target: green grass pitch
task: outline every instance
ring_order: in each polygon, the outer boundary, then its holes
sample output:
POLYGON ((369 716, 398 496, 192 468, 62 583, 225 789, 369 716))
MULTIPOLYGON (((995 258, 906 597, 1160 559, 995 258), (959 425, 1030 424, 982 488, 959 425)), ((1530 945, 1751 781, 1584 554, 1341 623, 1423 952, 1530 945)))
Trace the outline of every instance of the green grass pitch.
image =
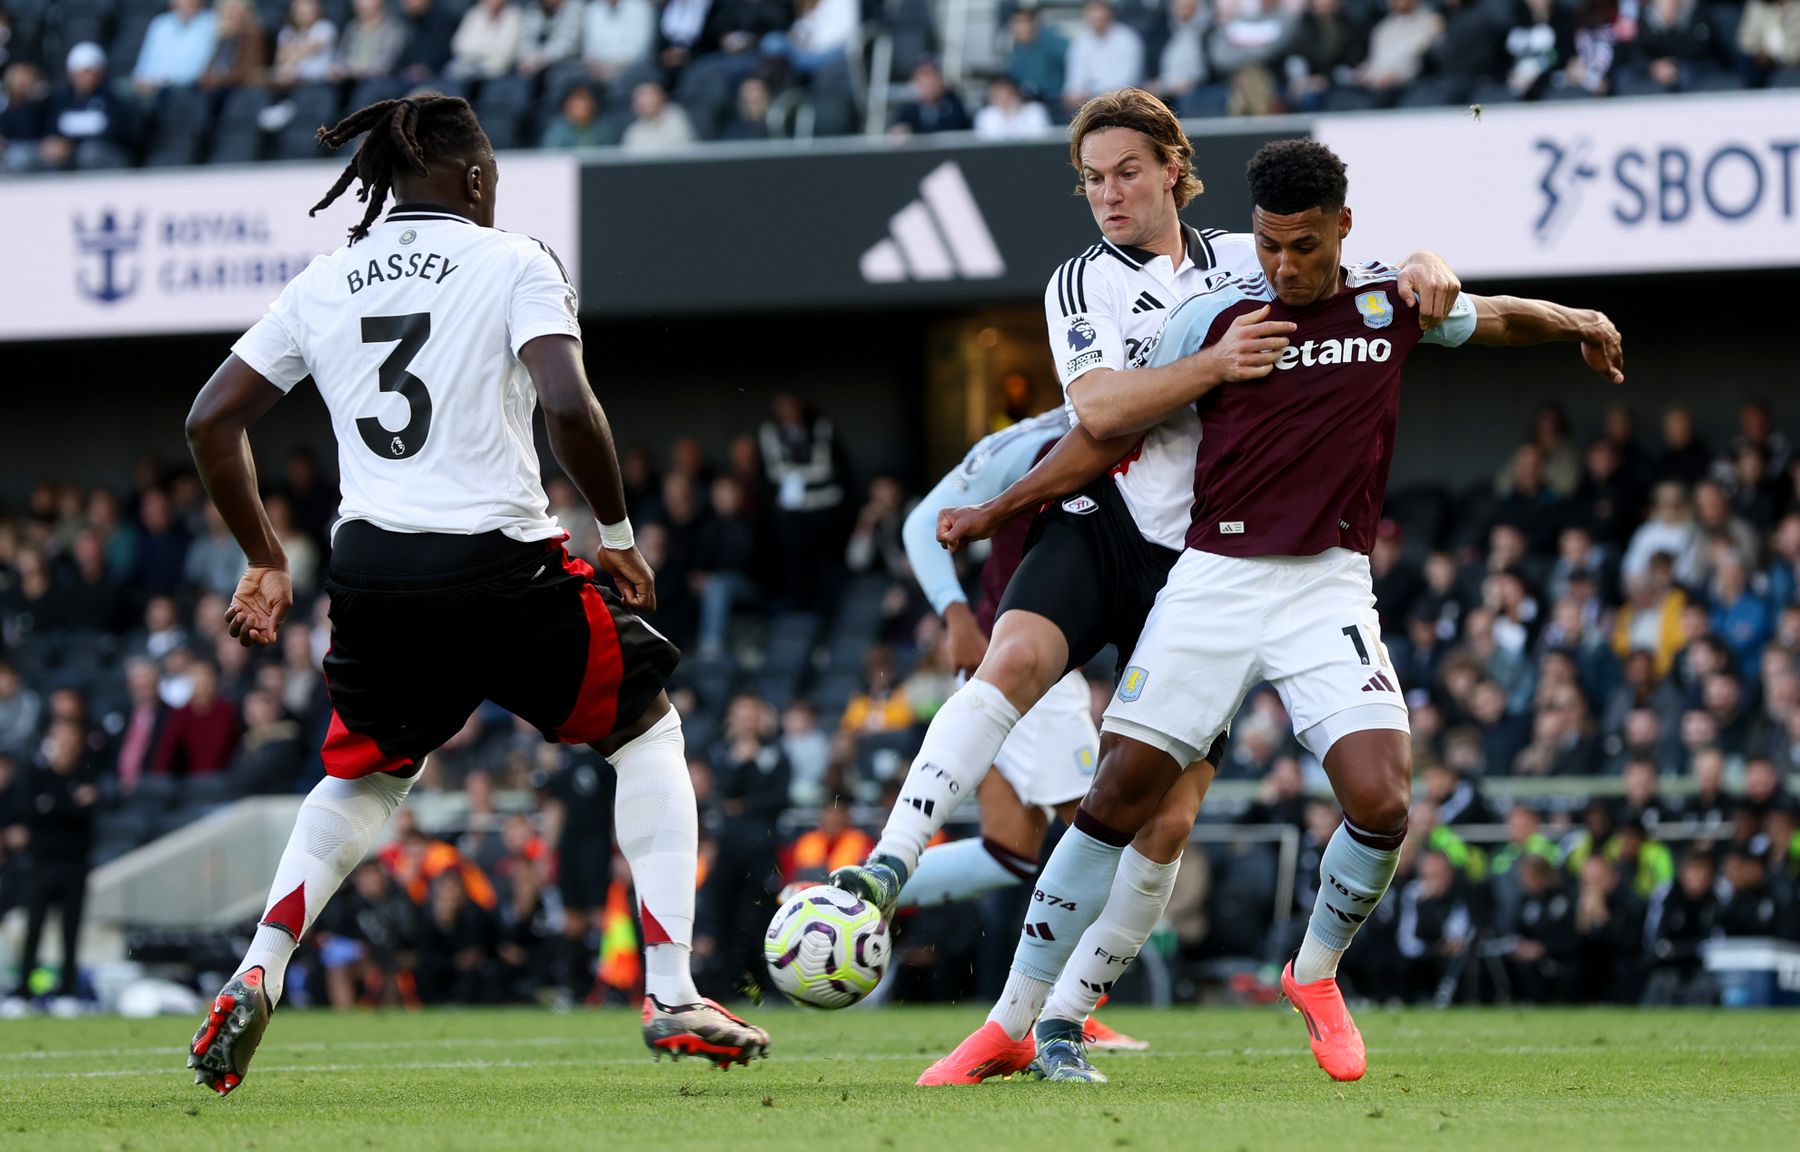
POLYGON ((974 1007, 820 1013, 766 1009, 755 1015, 773 1032, 774 1056, 722 1074, 697 1061, 652 1063, 641 1044, 635 1013, 619 1009, 558 1015, 532 1010, 277 1014, 245 1085, 225 1100, 192 1085, 181 1059, 191 1020, 32 1020, 0 1024, 0 1150, 101 1152, 295 1150, 312 1152, 582 1149, 859 1150, 1223 1150, 1499 1149, 1766 1150, 1800 1148, 1800 1012, 1618 1010, 1363 1011, 1360 1021, 1370 1048, 1370 1072, 1360 1084, 1333 1084, 1312 1063, 1299 1019, 1286 1009, 1114 1009, 1108 1021, 1153 1042, 1152 1053, 1098 1056, 1111 1085, 1047 1085, 1019 1079, 962 1089, 915 1089, 913 1078, 982 1018, 974 1007))

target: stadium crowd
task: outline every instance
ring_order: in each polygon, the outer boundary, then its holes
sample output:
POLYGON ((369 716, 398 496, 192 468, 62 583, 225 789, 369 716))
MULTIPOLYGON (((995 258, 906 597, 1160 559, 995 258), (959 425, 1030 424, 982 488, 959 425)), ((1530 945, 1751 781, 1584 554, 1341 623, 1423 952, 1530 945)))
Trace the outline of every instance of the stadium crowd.
MULTIPOLYGON (((1363 996, 1708 1001, 1718 994, 1701 962, 1701 944, 1717 936, 1799 937, 1800 809, 1782 784, 1800 765, 1800 459, 1763 404, 1746 405, 1728 442, 1706 445, 1685 409, 1666 410, 1652 440, 1621 405, 1585 440, 1547 403, 1495 478, 1460 493, 1429 485, 1394 491, 1371 560, 1387 646, 1409 696, 1420 790, 1398 881, 1347 959, 1344 973, 1363 996), (1570 777, 1573 788, 1511 808, 1483 794, 1523 777, 1570 777)), ((674 686, 705 824, 697 945, 705 986, 722 993, 753 972, 776 891, 864 856, 872 819, 891 801, 925 723, 956 686, 940 626, 911 580, 900 536, 907 491, 893 476, 855 477, 829 416, 781 395, 763 425, 714 454, 692 437, 623 454, 630 510, 662 597, 653 620, 687 651, 674 686)), ((89 869, 242 795, 303 793, 321 774, 317 751, 330 715, 320 663, 330 636, 322 587, 337 492, 318 460, 304 449, 288 457, 266 500, 291 562, 298 601, 278 648, 251 652, 223 634, 224 609, 244 560, 190 470, 145 458, 125 490, 45 480, 0 513, 0 912, 27 907, 31 959, 50 908, 79 915, 89 869)), ((611 773, 592 752, 562 748, 490 706, 427 763, 417 796, 460 791, 467 800, 453 826, 422 829, 405 810, 395 836, 333 905, 308 949, 315 978, 292 994, 331 1004, 628 995, 639 976, 629 879, 612 854, 611 773)), ((1237 721, 1220 778, 1261 782, 1255 804, 1211 820, 1295 830, 1292 919, 1276 917, 1279 857, 1269 845, 1195 848, 1171 906, 1167 949, 1177 971, 1199 980, 1231 957, 1263 963, 1285 955, 1313 900, 1319 853, 1338 819, 1319 769, 1296 745, 1277 696, 1256 692, 1237 721)), ((980 916, 933 908, 902 916, 902 995, 958 996, 1003 968, 1013 892, 991 894, 980 916)), ((547 491, 578 552, 599 543, 571 484, 554 478, 547 491)), ((1104 705, 1111 668, 1093 667, 1095 709, 1104 705)), ((78 994, 77 973, 65 965, 56 991, 78 994)))
POLYGON ((424 89, 469 96, 498 148, 616 146, 647 153, 702 141, 852 133, 883 107, 893 135, 969 130, 992 140, 1050 134, 1088 96, 1127 85, 1150 87, 1187 117, 1558 100, 1800 84, 1800 8, 1790 0, 1072 0, 949 7, 961 19, 999 21, 966 31, 995 41, 992 66, 945 65, 934 53, 948 38, 930 0, 215 0, 0 0, 0 154, 5 172, 315 157, 314 129, 346 109, 424 89))

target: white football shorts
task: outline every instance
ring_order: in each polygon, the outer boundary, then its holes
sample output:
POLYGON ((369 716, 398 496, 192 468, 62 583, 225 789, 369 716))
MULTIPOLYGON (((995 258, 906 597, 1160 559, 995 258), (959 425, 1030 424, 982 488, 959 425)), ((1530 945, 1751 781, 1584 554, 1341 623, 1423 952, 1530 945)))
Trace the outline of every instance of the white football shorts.
POLYGON ((1331 744, 1349 732, 1372 729, 1410 730, 1402 689, 1381 639, 1367 556, 1337 547, 1314 557, 1230 557, 1188 549, 1178 559, 1150 614, 1141 637, 1102 721, 1102 729, 1163 749, 1185 765, 1199 758, 1227 727, 1251 688, 1266 679, 1278 690, 1301 743, 1322 761, 1331 744))
POLYGON ((1089 688, 1079 670, 1069 672, 1026 712, 1007 737, 994 764, 1025 804, 1051 807, 1079 799, 1086 794, 1096 768, 1098 751, 1098 733, 1092 720, 1089 688))

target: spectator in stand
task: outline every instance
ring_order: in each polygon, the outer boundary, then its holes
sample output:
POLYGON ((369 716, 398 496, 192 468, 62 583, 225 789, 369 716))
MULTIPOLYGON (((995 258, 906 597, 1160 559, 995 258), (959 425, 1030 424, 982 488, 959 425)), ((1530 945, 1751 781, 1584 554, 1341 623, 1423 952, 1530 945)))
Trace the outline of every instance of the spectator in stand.
POLYGON ((1466 103, 1472 96, 1476 85, 1491 78, 1497 69, 1499 58, 1498 36, 1487 7, 1478 0, 1445 0, 1445 33, 1430 54, 1439 95, 1448 103, 1466 103))
POLYGON ((1738 29, 1737 46, 1744 59, 1745 80, 1753 86, 1761 86, 1778 70, 1800 68, 1800 5, 1791 0, 1747 0, 1738 29))
POLYGON ((1406 982, 1421 995, 1435 990, 1458 965, 1458 961, 1472 941, 1476 926, 1465 897, 1460 893, 1455 870, 1443 852, 1429 851, 1419 858, 1418 877, 1406 884, 1400 893, 1396 933, 1400 953, 1411 967, 1406 982))
POLYGON ((685 110, 671 101, 662 85, 654 80, 644 80, 633 88, 631 104, 634 119, 625 129, 620 145, 627 151, 647 154, 677 150, 697 142, 698 136, 685 110))
POLYGON ((38 733, 40 719, 43 714, 43 701, 39 694, 24 683, 17 669, 10 663, 0 658, 0 754, 20 760, 30 753, 32 744, 38 733))
POLYGON ((113 747, 112 776, 121 795, 129 796, 136 788, 143 775, 153 769, 155 752, 171 712, 158 695, 158 674, 154 663, 142 657, 132 657, 125 662, 125 678, 127 701, 113 747))
POLYGON ((1573 25, 1569 9, 1553 0, 1515 0, 1514 12, 1504 43, 1508 62, 1507 84, 1511 91, 1522 99, 1535 99, 1549 86, 1560 63, 1572 57, 1574 50, 1573 25))
POLYGON ((205 519, 207 534, 188 548, 183 571, 186 582, 200 590, 207 591, 229 598, 234 592, 245 569, 246 558, 214 505, 208 503, 205 519))
POLYGON ((226 771, 240 739, 240 725, 236 710, 230 702, 219 695, 217 670, 209 663, 197 660, 191 670, 192 695, 186 702, 173 710, 158 742, 151 769, 158 775, 201 776, 226 771))
POLYGON ((789 883, 823 883, 828 875, 837 868, 861 862, 874 847, 873 839, 851 824, 848 808, 836 797, 820 809, 817 826, 796 838, 789 853, 790 863, 782 878, 789 883))
POLYGON ((443 0, 400 0, 401 22, 406 32, 406 43, 395 65, 395 76, 413 85, 425 85, 445 70, 453 54, 453 42, 457 29, 457 19, 442 6, 443 0))
POLYGON ((656 42, 657 28, 656 12, 649 0, 590 0, 585 9, 583 20, 582 57, 592 78, 602 84, 611 84, 625 71, 649 61, 656 42))
POLYGON ((156 16, 148 26, 133 73, 133 86, 141 96, 153 96, 164 87, 192 85, 199 82, 213 54, 218 18, 204 7, 203 0, 170 0, 169 10, 156 16))
POLYGON ((580 53, 584 21, 580 0, 537 0, 533 3, 526 4, 520 33, 517 67, 526 76, 536 75, 551 65, 576 57, 580 53))
POLYGON ((870 482, 868 500, 860 511, 845 551, 846 566, 853 573, 880 571, 898 580, 907 578, 910 573, 902 539, 902 530, 906 512, 904 491, 899 482, 891 476, 879 476, 870 482))
POLYGON ((31 171, 38 166, 40 146, 50 130, 49 118, 51 87, 38 66, 30 61, 18 60, 7 66, 0 96, 0 171, 15 172, 31 171))
POLYGON ((1730 647, 1736 659, 1738 672, 1754 674, 1763 647, 1772 636, 1773 626, 1766 601, 1750 589, 1744 560, 1734 550, 1722 547, 1716 551, 1710 593, 1712 630, 1730 647))
POLYGON ((1776 498, 1769 480, 1770 475, 1763 449, 1754 445, 1744 444, 1736 447, 1729 462, 1729 474, 1721 481, 1729 491, 1732 510, 1760 535, 1766 535, 1776 518, 1776 498))
POLYGON ((1353 68, 1367 55, 1368 31, 1356 14, 1346 10, 1345 0, 1309 0, 1301 16, 1294 40, 1296 54, 1289 59, 1301 61, 1301 67, 1289 66, 1288 102, 1296 111, 1317 112, 1330 88, 1350 82, 1353 68))
POLYGON ((1621 66, 1621 81, 1631 83, 1625 93, 1650 87, 1670 92, 1679 91, 1722 74, 1730 64, 1730 46, 1709 13, 1702 10, 1697 0, 1650 0, 1642 6, 1634 52, 1621 66))
POLYGON ((1745 521, 1735 514, 1725 489, 1714 480, 1703 480, 1695 485, 1693 503, 1694 524, 1700 536, 1699 562, 1692 578, 1693 583, 1701 583, 1710 576, 1715 552, 1722 548, 1735 550, 1746 563, 1753 565, 1759 563, 1763 538, 1745 521))
POLYGON ((460 875, 445 871, 432 881, 420 941, 418 979, 420 997, 428 1004, 449 1003, 474 1004, 492 1000, 490 976, 496 933, 495 920, 485 909, 469 900, 460 875))
POLYGON ((1681 621, 1687 603, 1685 593, 1674 582, 1673 562, 1668 552, 1659 551, 1651 555, 1648 570, 1626 579, 1627 602, 1618 613, 1613 635, 1613 651, 1623 661, 1634 651, 1650 652, 1654 658, 1657 678, 1669 673, 1682 640, 1681 621))
POLYGON ((1516 449, 1510 466, 1500 474, 1495 487, 1500 500, 1494 512, 1496 522, 1517 526, 1525 534, 1528 552, 1540 555, 1551 551, 1564 518, 1559 495, 1547 485, 1544 468, 1544 456, 1537 444, 1527 442, 1516 449))
POLYGON ((722 739, 709 756, 713 771, 712 797, 719 817, 716 828, 718 852, 701 893, 702 915, 718 985, 729 986, 742 972, 759 970, 761 941, 780 885, 777 867, 777 819, 787 806, 792 770, 776 739, 776 720, 769 704, 753 696, 741 694, 730 701, 722 739))
POLYGON ((994 78, 989 85, 986 104, 975 114, 974 129, 977 136, 985 140, 1031 139, 1041 138, 1054 130, 1048 111, 1038 100, 1027 100, 1012 75, 1002 75, 994 78))
POLYGON ((1576 971, 1575 999, 1579 1002, 1633 1004, 1639 999, 1645 904, 1620 880, 1618 867, 1604 857, 1590 857, 1581 868, 1575 910, 1576 950, 1573 958, 1576 971))
POLYGON ((301 85, 328 81, 331 77, 338 31, 334 23, 323 15, 319 0, 292 0, 286 20, 277 35, 276 53, 271 71, 271 82, 279 89, 286 90, 301 85))
POLYGON ((79 937, 93 847, 96 807, 99 797, 97 774, 85 743, 85 733, 78 723, 67 719, 54 721, 47 732, 41 758, 22 782, 24 838, 17 848, 28 844, 33 861, 24 945, 19 957, 19 985, 13 996, 22 999, 31 997, 30 981, 37 964, 47 914, 53 906, 60 914, 62 954, 56 996, 71 999, 79 994, 79 937))
POLYGON ((305 753, 301 743, 301 729, 297 723, 283 714, 279 700, 267 692, 256 690, 246 694, 243 705, 244 733, 234 755, 231 771, 234 791, 241 795, 291 794, 296 790, 305 753))
POLYGON ((1230 84, 1229 111, 1232 115, 1264 114, 1278 111, 1274 68, 1293 42, 1298 23, 1298 14, 1270 0, 1222 0, 1216 11, 1216 28, 1210 41, 1210 62, 1213 73, 1230 84))
POLYGON ((1657 481, 1672 480, 1683 486, 1691 487, 1704 477, 1710 469, 1712 456, 1706 444, 1696 433, 1690 411, 1681 407, 1671 407, 1665 411, 1663 419, 1663 449, 1653 464, 1653 476, 1657 481))
POLYGON ((1783 893, 1770 887, 1766 861, 1762 854, 1741 843, 1734 843, 1725 853, 1723 867, 1729 894, 1719 914, 1718 927, 1725 937, 1765 937, 1788 939, 1793 936, 1793 909, 1783 893))
POLYGON ((604 142, 598 122, 598 103, 592 88, 584 84, 571 85, 562 99, 559 113, 546 128, 540 146, 545 149, 565 149, 597 147, 604 142))
POLYGON ((1515 997, 1532 1003, 1559 1003, 1568 1001, 1575 990, 1573 964, 1578 945, 1574 913, 1576 908, 1557 871, 1548 860, 1536 855, 1525 855, 1519 865, 1521 897, 1514 922, 1506 927, 1503 940, 1507 975, 1515 997))
POLYGON ((893 653, 886 645, 874 645, 869 648, 864 659, 864 682, 861 690, 851 697, 840 720, 841 731, 853 734, 873 734, 904 731, 912 727, 915 719, 915 712, 903 689, 895 684, 893 653))
POLYGON ((137 119, 132 108, 106 82, 107 59, 103 50, 92 42, 82 42, 70 49, 66 61, 67 81, 53 94, 48 113, 49 132, 39 147, 39 164, 45 168, 91 170, 123 167, 130 163, 137 136, 137 119))
POLYGON ((117 631, 123 607, 122 593, 106 568, 104 551, 97 535, 85 530, 76 536, 64 559, 56 593, 59 609, 57 616, 62 627, 72 631, 92 633, 117 631))
POLYGON ((1210 72, 1206 59, 1204 38, 1211 25, 1211 14, 1202 9, 1198 0, 1174 0, 1169 9, 1167 37, 1158 59, 1155 77, 1145 86, 1172 108, 1185 108, 1184 101, 1209 80, 1210 72))
POLYGON ((758 70, 760 47, 767 36, 783 32, 791 23, 793 6, 785 0, 674 0, 664 5, 656 32, 656 60, 671 74, 680 73, 694 62, 721 78, 728 89, 758 70))
POLYGON ((1421 6, 1418 0, 1388 0, 1388 14, 1376 23, 1371 31, 1368 57, 1355 71, 1355 83, 1364 89, 1380 94, 1392 93, 1409 85, 1418 77, 1428 54, 1442 39, 1444 32, 1444 19, 1434 10, 1421 6))
POLYGON ((266 76, 267 49, 264 31, 249 0, 220 0, 217 9, 217 34, 210 60, 198 82, 202 88, 213 91, 260 85, 266 76))
POLYGON ((1068 47, 1064 85, 1061 96, 1065 109, 1073 111, 1096 95, 1141 84, 1145 77, 1144 44, 1136 30, 1117 20, 1111 3, 1106 0, 1088 0, 1082 8, 1082 25, 1068 47))
POLYGON ((769 139, 771 134, 770 125, 771 95, 768 83, 763 77, 752 75, 744 78, 738 85, 733 116, 721 128, 720 139, 734 141, 769 139))
POLYGON ((294 522, 291 503, 283 494, 271 493, 264 501, 270 522, 287 558, 291 582, 297 599, 310 600, 316 590, 320 559, 319 550, 310 537, 301 532, 294 522))
POLYGON ((911 99, 900 105, 889 133, 896 136, 918 135, 955 131, 966 131, 972 128, 972 122, 959 96, 946 86, 937 59, 924 55, 915 64, 912 72, 911 99))
POLYGON ((780 744, 791 765, 790 805, 794 807, 810 807, 824 803, 828 793, 827 777, 830 767, 830 739, 820 728, 816 708, 807 700, 797 699, 782 711, 780 744))
POLYGON ((462 18, 452 42, 452 57, 446 71, 453 78, 463 80, 491 79, 503 76, 512 71, 518 58, 523 20, 522 10, 504 0, 479 0, 462 18))
POLYGON ((1676 481, 1669 480, 1658 483, 1653 493, 1650 518, 1634 532, 1621 562, 1621 576, 1627 583, 1648 569, 1654 556, 1664 553, 1669 559, 1674 579, 1684 585, 1697 584, 1705 563, 1702 534, 1682 486, 1676 481))
POLYGON ((757 546, 754 525, 746 510, 741 486, 733 476, 716 476, 711 487, 711 513, 700 525, 693 556, 690 583, 700 604, 700 651, 703 658, 718 656, 724 651, 731 611, 736 605, 755 602, 761 593, 753 573, 757 546))
POLYGON ((760 425, 758 439, 769 484, 775 489, 774 523, 776 542, 784 567, 781 587, 795 609, 810 610, 817 606, 829 583, 815 561, 831 536, 834 519, 845 498, 833 424, 792 394, 780 393, 773 400, 773 418, 760 425))
POLYGON ((1715 870, 1712 858, 1704 848, 1695 847, 1682 859, 1676 883, 1662 887, 1651 899, 1646 917, 1645 938, 1653 966, 1647 980, 1644 999, 1647 1004, 1711 1004, 1717 1000, 1717 985, 1704 969, 1701 946, 1720 933, 1719 922, 1722 906, 1717 891, 1715 870))
POLYGON ((1067 57, 1069 45, 1055 28, 1044 26, 1035 7, 1014 8, 1007 21, 1011 42, 1007 60, 1007 75, 1014 80, 1023 96, 1036 101, 1053 101, 1059 99, 1064 89, 1067 57))
POLYGON ((1640 520, 1644 501, 1644 491, 1626 467, 1616 443, 1609 438, 1599 437, 1591 442, 1586 452, 1582 479, 1568 506, 1571 519, 1587 528, 1598 542, 1616 548, 1623 545, 1640 520))
POLYGON ((331 74, 335 80, 362 80, 392 75, 406 46, 407 30, 402 21, 391 14, 386 0, 354 0, 354 16, 339 39, 331 74))
MULTIPOLYGON (((763 55, 785 60, 796 75, 806 77, 844 65, 862 26, 858 0, 798 0, 795 19, 785 32, 771 31, 762 37, 760 48, 763 55)), ((663 21, 666 35, 670 15, 666 12, 663 21)))
POLYGON ((1576 12, 1574 39, 1575 51, 1562 76, 1567 85, 1595 95, 1610 94, 1613 67, 1616 59, 1618 44, 1635 33, 1635 17, 1622 35, 1620 28, 1621 15, 1618 0, 1580 0, 1576 12))

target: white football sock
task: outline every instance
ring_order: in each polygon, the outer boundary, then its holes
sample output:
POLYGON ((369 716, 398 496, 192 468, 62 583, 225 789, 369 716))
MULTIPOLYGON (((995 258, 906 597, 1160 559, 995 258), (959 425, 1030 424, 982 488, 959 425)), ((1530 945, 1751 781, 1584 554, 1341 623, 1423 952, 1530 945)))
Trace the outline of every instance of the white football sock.
POLYGON ((1118 871, 1099 918, 1086 930, 1043 1008, 1043 1018, 1083 1022, 1136 957, 1167 908, 1181 861, 1164 864, 1148 859, 1133 847, 1125 848, 1118 871))
POLYGON ((1021 1040, 1030 1034, 1052 986, 1050 982, 1026 975, 1014 968, 1009 975, 1002 995, 988 1015, 988 1021, 998 1023, 1012 1040, 1021 1040))
POLYGON ((872 856, 884 856, 899 862, 909 874, 917 868, 926 844, 941 828, 953 809, 973 795, 1021 715, 998 688, 984 680, 972 679, 954 694, 934 716, 872 856))
POLYGON ((898 907, 930 907, 966 900, 983 893, 1029 881, 1036 871, 1036 862, 1019 856, 985 839, 970 837, 926 849, 900 894, 898 907))
POLYGON ((239 967, 239 974, 259 965, 264 971, 264 989, 272 1005, 280 1001, 288 963, 297 945, 332 896, 375 844, 383 827, 413 786, 413 780, 379 772, 356 779, 324 778, 313 789, 301 807, 278 867, 262 921, 239 967))
POLYGON ((646 992, 666 1006, 693 1004, 701 999, 691 977, 691 947, 694 917, 698 838, 696 803, 685 755, 685 745, 678 713, 672 708, 656 724, 609 756, 618 776, 614 819, 619 845, 629 865, 639 902, 645 941, 646 992))

